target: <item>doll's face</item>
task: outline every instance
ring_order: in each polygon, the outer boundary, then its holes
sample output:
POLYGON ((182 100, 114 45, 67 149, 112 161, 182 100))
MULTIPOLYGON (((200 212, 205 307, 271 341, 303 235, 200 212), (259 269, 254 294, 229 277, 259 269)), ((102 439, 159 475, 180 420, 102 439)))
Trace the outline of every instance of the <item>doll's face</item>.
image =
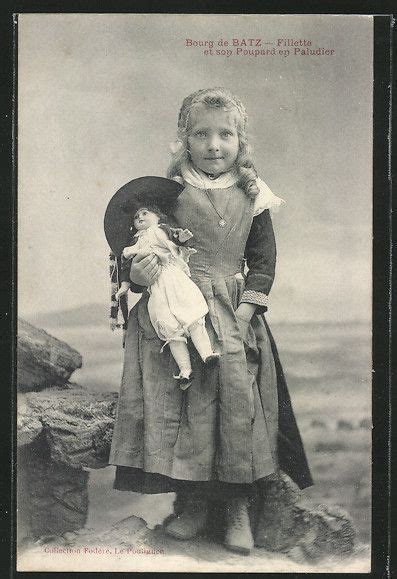
POLYGON ((239 138, 236 125, 235 113, 213 108, 208 108, 204 105, 200 105, 191 112, 188 145, 190 155, 193 165, 210 175, 218 176, 232 168, 237 158, 239 150, 239 138))
POLYGON ((137 231, 147 229, 151 226, 159 224, 159 218, 157 214, 144 207, 139 209, 136 213, 134 217, 134 226, 137 231))

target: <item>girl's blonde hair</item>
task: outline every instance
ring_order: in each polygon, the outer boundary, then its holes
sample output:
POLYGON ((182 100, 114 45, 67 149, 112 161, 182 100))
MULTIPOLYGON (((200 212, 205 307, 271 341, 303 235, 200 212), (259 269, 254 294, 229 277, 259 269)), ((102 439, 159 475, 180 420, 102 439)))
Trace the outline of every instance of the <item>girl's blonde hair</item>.
POLYGON ((177 135, 182 144, 180 148, 172 154, 171 162, 167 174, 167 178, 172 178, 177 176, 181 176, 181 167, 183 163, 190 160, 188 148, 189 125, 191 113, 198 105, 203 105, 209 108, 216 108, 237 113, 236 118, 236 127, 239 138, 239 150, 236 162, 236 168, 238 176, 238 184, 245 192, 249 197, 253 198, 258 194, 259 190, 256 183, 257 173, 251 158, 251 150, 249 146, 246 132, 247 118, 247 114, 244 106, 240 100, 223 88, 202 89, 193 93, 186 97, 183 102, 179 113, 178 122, 178 130, 177 135))

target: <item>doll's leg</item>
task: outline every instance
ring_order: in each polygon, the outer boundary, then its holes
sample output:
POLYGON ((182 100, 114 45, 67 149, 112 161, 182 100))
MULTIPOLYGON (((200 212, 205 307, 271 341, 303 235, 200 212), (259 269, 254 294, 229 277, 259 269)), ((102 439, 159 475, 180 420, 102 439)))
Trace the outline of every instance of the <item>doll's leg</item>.
POLYGON ((195 347, 203 361, 208 365, 211 366, 216 364, 220 357, 219 353, 214 352, 207 332, 205 326, 204 319, 202 319, 197 322, 193 324, 189 327, 189 331, 191 339, 195 347))
POLYGON ((174 376, 179 382, 181 390, 185 390, 189 386, 192 380, 192 370, 189 352, 187 346, 186 342, 177 340, 169 340, 169 345, 171 353, 179 368, 179 376, 174 376))

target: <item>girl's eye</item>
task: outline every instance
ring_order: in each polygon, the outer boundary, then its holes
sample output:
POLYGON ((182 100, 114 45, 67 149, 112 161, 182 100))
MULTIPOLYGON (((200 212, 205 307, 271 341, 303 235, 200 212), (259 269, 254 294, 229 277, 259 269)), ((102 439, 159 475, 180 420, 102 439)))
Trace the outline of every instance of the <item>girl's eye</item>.
POLYGON ((224 138, 226 138, 234 135, 233 134, 232 132, 227 130, 228 131, 222 131, 221 136, 224 138))

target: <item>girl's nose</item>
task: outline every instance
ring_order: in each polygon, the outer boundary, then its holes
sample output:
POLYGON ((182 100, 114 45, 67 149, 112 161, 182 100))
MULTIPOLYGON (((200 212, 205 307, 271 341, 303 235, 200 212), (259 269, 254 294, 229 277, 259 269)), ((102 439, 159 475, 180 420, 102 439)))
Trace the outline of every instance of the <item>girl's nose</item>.
POLYGON ((217 136, 213 135, 215 136, 210 137, 208 141, 208 150, 211 151, 215 151, 219 150, 219 141, 217 137, 217 136))

